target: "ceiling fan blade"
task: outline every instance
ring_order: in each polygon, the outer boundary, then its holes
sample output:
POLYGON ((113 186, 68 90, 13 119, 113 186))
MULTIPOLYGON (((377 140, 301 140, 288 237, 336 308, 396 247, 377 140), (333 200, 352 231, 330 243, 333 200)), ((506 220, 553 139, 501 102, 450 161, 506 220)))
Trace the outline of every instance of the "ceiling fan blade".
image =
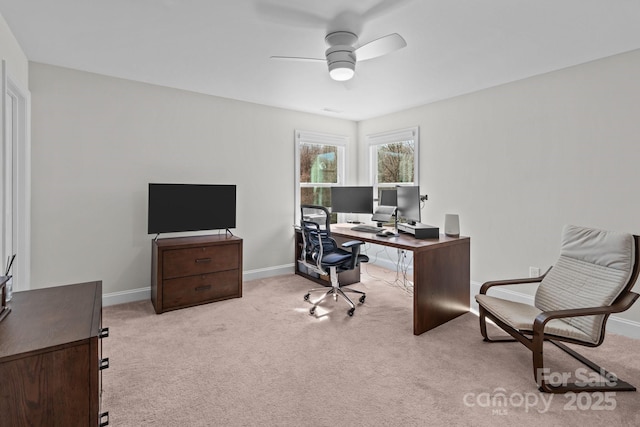
POLYGON ((282 60, 303 61, 319 61, 327 63, 325 58, 319 58, 299 57, 279 56, 271 56, 270 59, 282 60))
POLYGON ((371 59, 382 56, 403 48, 407 45, 406 41, 397 33, 393 33, 382 37, 365 44, 355 50, 357 60, 360 61, 371 59))
POLYGON ((327 21, 327 19, 319 15, 314 14, 308 11, 303 10, 277 4, 270 2, 256 2, 255 9, 261 16, 270 21, 281 24, 305 28, 325 28, 327 21))
POLYGON ((396 8, 403 6, 403 3, 407 3, 407 0, 380 0, 380 1, 362 14, 362 19, 368 21, 387 13, 391 11, 396 8))

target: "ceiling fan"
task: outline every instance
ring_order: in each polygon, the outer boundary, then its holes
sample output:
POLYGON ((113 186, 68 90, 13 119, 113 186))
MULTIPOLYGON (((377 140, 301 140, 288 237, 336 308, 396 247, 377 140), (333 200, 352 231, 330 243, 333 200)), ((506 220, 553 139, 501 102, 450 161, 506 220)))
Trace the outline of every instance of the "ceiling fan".
POLYGON ((352 78, 355 73, 356 62, 380 57, 391 53, 400 49, 404 48, 407 44, 403 37, 396 33, 393 33, 374 40, 357 47, 358 37, 355 33, 348 31, 333 31, 326 35, 325 41, 329 47, 325 52, 326 58, 290 57, 286 56, 271 56, 271 59, 313 61, 326 61, 329 71, 330 77, 337 81, 346 81, 352 78))

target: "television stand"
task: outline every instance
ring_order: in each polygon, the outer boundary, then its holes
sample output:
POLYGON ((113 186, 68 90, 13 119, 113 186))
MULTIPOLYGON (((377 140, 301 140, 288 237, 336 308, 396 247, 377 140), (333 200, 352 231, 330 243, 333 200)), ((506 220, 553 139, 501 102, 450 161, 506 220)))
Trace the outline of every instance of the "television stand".
POLYGON ((226 299, 242 297, 242 238, 226 234, 157 239, 152 241, 152 271, 151 300, 157 315, 164 312, 226 299))

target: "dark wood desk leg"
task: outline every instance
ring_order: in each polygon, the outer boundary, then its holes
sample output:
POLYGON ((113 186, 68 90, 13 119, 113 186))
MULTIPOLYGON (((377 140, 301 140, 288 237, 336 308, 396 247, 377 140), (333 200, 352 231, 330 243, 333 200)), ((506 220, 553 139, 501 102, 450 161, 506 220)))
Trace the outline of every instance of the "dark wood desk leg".
POLYGON ((436 246, 429 250, 414 252, 414 310, 413 314, 414 326, 414 335, 419 335, 469 311, 470 299, 470 239, 464 239, 454 244, 443 246, 436 246))

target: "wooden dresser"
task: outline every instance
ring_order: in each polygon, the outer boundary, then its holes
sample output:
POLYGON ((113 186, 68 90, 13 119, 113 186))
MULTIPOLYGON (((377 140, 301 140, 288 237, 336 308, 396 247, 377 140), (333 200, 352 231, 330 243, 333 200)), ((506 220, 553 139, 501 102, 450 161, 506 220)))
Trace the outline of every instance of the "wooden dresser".
POLYGON ((152 241, 152 272, 151 299, 156 313, 232 298, 242 297, 242 238, 224 234, 213 235, 159 239, 152 241))
POLYGON ((101 327, 102 298, 102 283, 98 281, 85 283, 13 293, 11 312, 0 324, 0 426, 108 426, 108 413, 101 413, 100 403, 101 383, 100 371, 108 366, 108 359, 102 359, 100 340, 108 335, 108 330, 101 327))

